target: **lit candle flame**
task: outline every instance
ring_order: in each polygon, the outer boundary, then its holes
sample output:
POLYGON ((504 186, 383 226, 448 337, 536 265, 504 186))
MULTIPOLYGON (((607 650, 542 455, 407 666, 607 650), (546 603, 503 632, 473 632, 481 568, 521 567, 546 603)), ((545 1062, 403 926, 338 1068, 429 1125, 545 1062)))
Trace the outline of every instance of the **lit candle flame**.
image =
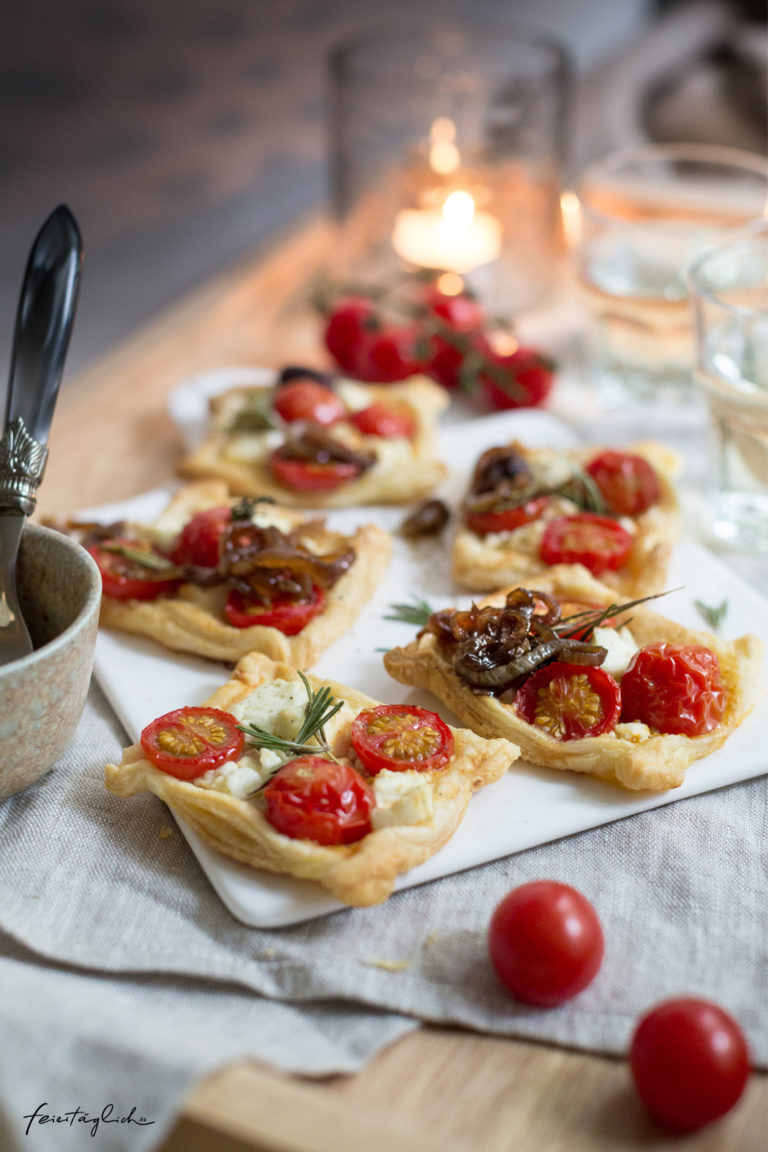
POLYGON ((449 194, 443 205, 442 211, 447 223, 458 228, 465 229, 471 225, 475 212, 475 205, 473 197, 467 191, 455 190, 449 194))

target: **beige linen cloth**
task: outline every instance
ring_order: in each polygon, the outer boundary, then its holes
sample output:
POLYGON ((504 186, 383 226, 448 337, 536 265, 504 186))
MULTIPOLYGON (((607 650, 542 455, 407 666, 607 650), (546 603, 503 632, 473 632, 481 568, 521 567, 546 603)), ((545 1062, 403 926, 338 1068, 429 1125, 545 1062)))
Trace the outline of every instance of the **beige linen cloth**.
POLYGON ((683 801, 402 893, 377 908, 348 910, 286 929, 258 930, 240 925, 221 904, 162 803, 147 794, 125 802, 105 792, 102 765, 119 754, 126 737, 95 684, 75 740, 52 775, 0 807, 0 1148, 63 1152, 142 1150, 155 1146, 193 1080, 235 1058, 251 1057, 307 1074, 353 1071, 421 1019, 506 1035, 537 1038, 592 1051, 621 1054, 639 1014, 661 998, 682 994, 711 997, 733 1013, 745 1029, 758 1065, 768 1063, 768 907, 764 898, 768 833, 768 780, 764 778, 683 801), (544 877, 572 883, 594 902, 606 930, 606 955, 600 975, 580 997, 557 1009, 539 1010, 516 1003, 500 988, 486 956, 486 929, 494 906, 516 884, 544 877), (79 1120, 53 1128, 27 1119, 40 1105, 60 1114, 79 1108, 92 1117, 111 1104, 113 1117, 133 1114, 134 1123, 102 1125, 92 1142, 79 1120), (371 960, 399 962, 396 971, 372 964, 371 960))

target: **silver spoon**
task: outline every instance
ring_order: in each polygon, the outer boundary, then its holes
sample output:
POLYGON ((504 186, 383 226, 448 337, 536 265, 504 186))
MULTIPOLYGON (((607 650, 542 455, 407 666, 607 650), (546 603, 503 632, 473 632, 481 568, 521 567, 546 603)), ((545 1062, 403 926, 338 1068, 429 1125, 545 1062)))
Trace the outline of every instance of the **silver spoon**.
POLYGON ((28 655, 34 648, 19 605, 16 588, 16 558, 26 518, 33 512, 48 453, 46 445, 71 334, 78 295, 82 258, 82 243, 77 223, 68 208, 62 204, 46 219, 31 248, 20 296, 15 327, 3 434, 0 440, 0 665, 28 655))

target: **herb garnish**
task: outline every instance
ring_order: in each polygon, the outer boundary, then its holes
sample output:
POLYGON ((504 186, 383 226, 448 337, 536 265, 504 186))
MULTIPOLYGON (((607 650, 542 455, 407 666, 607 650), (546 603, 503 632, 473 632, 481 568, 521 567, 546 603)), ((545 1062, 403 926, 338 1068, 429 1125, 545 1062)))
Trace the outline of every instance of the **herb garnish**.
POLYGON ((165 571, 175 567, 172 561, 156 552, 149 550, 133 548, 118 541, 111 541, 100 544, 101 551, 122 556, 147 568, 157 571, 165 571))
POLYGON ((426 626, 434 611, 428 602, 421 598, 415 597, 411 603, 390 604, 391 614, 385 615, 383 619, 405 623, 422 627, 426 626))
POLYGON ((714 632, 718 632, 723 622, 728 610, 728 600, 723 600, 718 606, 711 606, 700 600, 694 599, 694 605, 700 614, 714 632))
MULTIPOLYGON (((585 636, 592 634, 595 628, 599 627, 608 619, 646 602, 670 594, 666 591, 619 604, 615 602, 604 609, 588 609, 582 612, 572 614, 553 625, 553 630, 564 637, 569 638, 581 633, 585 636), (571 631, 562 631, 564 625, 568 625, 571 631)), ((630 620, 623 623, 628 624, 630 620)))
POLYGON ((293 740, 278 736, 254 725, 237 725, 253 746, 260 749, 267 749, 274 752, 283 758, 281 765, 303 754, 321 754, 334 759, 324 731, 324 726, 344 705, 344 700, 335 700, 327 684, 315 692, 312 688, 303 672, 298 671, 298 675, 304 685, 308 699, 305 717, 298 732, 293 740))

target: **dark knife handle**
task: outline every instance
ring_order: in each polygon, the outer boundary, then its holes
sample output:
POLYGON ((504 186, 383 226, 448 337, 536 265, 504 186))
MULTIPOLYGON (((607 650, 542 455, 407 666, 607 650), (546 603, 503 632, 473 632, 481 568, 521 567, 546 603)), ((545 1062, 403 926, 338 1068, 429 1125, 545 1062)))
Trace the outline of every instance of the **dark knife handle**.
POLYGON ((60 205, 49 216, 38 233, 29 256, 17 311, 5 416, 5 429, 20 418, 30 436, 44 447, 47 441, 73 325, 78 295, 82 262, 82 242, 77 223, 67 206, 60 205))

